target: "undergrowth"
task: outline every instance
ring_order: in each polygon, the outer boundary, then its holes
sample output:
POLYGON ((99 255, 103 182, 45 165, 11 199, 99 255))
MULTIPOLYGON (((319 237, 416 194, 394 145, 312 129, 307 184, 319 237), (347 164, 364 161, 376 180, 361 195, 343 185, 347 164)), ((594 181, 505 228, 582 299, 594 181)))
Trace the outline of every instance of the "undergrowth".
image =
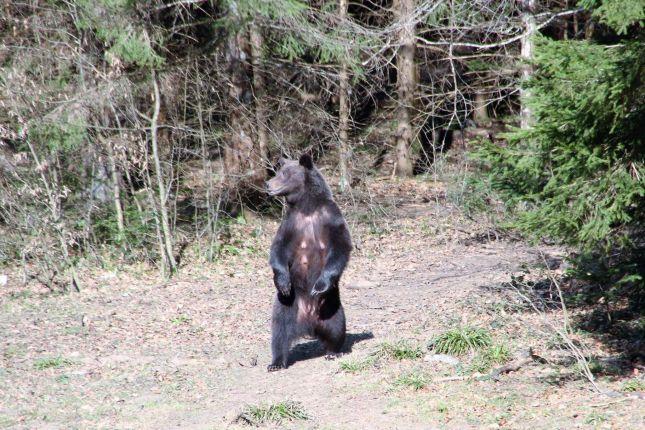
POLYGON ((306 420, 310 419, 309 415, 305 410, 300 403, 292 401, 285 401, 272 404, 248 405, 242 413, 238 417, 237 421, 242 421, 248 424, 256 426, 271 422, 276 423, 282 423, 283 421, 306 420))
POLYGON ((412 344, 412 343, 406 340, 402 340, 393 343, 389 342, 385 342, 381 344, 374 354, 379 358, 392 358, 397 360, 412 359, 416 359, 423 356, 423 352, 420 346, 412 344))
POLYGON ((43 370, 51 368, 57 368, 71 365, 73 362, 69 359, 62 357, 58 356, 56 357, 49 357, 37 359, 34 363, 34 367, 38 370, 43 370))
POLYGON ((435 353, 455 355, 462 355, 468 352, 481 349, 489 346, 493 343, 491 337, 488 331, 482 328, 466 326, 451 329, 439 335, 432 340, 430 345, 435 353))

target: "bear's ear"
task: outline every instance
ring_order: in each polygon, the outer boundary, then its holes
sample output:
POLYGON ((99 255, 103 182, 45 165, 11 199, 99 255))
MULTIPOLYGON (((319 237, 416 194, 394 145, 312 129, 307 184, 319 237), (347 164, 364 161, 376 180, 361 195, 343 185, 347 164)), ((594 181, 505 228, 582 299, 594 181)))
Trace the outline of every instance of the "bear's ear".
POLYGON ((307 169, 313 169, 313 162, 312 158, 308 153, 307 155, 306 153, 301 155, 299 160, 299 164, 307 169))

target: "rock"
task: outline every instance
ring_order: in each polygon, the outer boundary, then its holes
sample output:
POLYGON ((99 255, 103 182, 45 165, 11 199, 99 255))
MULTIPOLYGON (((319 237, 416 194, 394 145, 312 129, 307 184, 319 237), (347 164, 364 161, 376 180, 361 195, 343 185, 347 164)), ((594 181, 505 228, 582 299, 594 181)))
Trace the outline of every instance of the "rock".
POLYGON ((4 274, 0 274, 0 287, 3 287, 7 285, 8 283, 8 276, 4 274))

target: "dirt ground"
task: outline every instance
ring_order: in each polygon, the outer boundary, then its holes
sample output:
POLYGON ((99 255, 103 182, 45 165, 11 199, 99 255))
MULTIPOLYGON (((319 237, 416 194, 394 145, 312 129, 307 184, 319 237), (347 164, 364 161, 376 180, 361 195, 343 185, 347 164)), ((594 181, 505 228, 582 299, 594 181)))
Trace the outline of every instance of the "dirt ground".
MULTIPOLYGON (((206 429, 247 428, 237 417, 248 406, 293 400, 299 402, 310 419, 261 424, 269 428, 342 429, 593 428, 630 429, 645 428, 645 403, 635 396, 611 397, 596 393, 590 383, 572 370, 575 366, 534 361, 496 380, 472 378, 466 369, 473 356, 458 357, 460 364, 434 362, 426 347, 432 338, 450 328, 462 325, 482 326, 516 355, 530 347, 541 357, 555 357, 548 326, 560 324, 562 313, 556 310, 540 315, 528 309, 516 310, 512 296, 494 289, 518 273, 540 273, 541 252, 558 257, 563 250, 547 246, 533 246, 496 236, 485 219, 467 219, 445 199, 445 190, 431 181, 392 181, 384 178, 356 199, 342 202, 356 247, 340 288, 348 322, 347 354, 337 361, 326 361, 318 342, 305 339, 292 348, 293 364, 286 370, 268 374, 271 305, 275 293, 267 260, 269 243, 279 224, 277 219, 248 216, 246 222, 231 227, 237 240, 215 264, 202 262, 197 251, 186 257, 180 274, 168 282, 160 281, 148 271, 126 268, 94 272, 78 294, 44 295, 21 288, 13 277, 0 295, 0 428, 31 429, 206 429), (424 356, 416 359, 383 359, 376 365, 350 373, 341 367, 343 362, 361 362, 384 343, 403 339, 421 347, 424 356), (396 383, 400 376, 412 372, 425 375, 424 385, 416 389, 396 383)), ((614 376, 599 376, 599 386, 617 391, 641 369, 635 368, 614 376)), ((610 357, 612 352, 590 337, 582 339, 596 354, 610 357)))

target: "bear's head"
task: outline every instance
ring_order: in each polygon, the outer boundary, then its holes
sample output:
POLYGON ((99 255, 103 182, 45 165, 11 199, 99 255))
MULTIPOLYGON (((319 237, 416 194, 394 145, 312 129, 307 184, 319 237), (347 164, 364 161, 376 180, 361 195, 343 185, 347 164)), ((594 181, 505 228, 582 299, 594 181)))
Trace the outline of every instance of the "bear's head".
POLYGON ((266 188, 269 195, 274 196, 284 196, 291 203, 295 202, 306 196, 313 196, 324 194, 325 197, 330 196, 330 192, 322 176, 314 166, 311 156, 307 154, 303 154, 298 161, 281 158, 278 163, 278 169, 275 177, 266 182, 266 188))

